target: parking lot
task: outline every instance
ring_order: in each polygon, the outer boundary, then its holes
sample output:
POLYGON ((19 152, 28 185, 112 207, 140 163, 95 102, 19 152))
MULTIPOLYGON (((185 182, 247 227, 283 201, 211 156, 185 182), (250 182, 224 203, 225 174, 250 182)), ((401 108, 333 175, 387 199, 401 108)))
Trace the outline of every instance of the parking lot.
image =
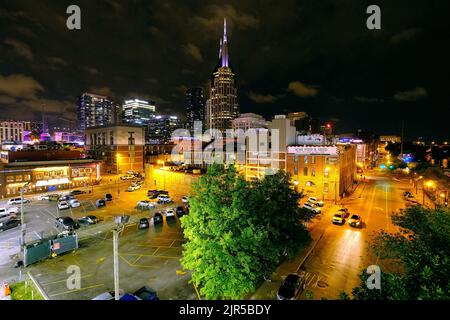
MULTIPOLYGON (((183 239, 179 220, 175 219, 171 222, 164 221, 162 225, 152 226, 148 229, 142 230, 137 230, 137 224, 133 223, 126 227, 119 241, 120 288, 131 293, 145 285, 156 291, 161 299, 196 299, 195 289, 189 283, 190 275, 182 270, 179 261, 181 255, 183 239)), ((113 276, 113 248, 111 232, 105 232, 93 237, 86 238, 80 242, 81 248, 76 251, 35 265, 28 268, 34 275, 51 299, 61 300, 72 299, 84 300, 91 299, 98 294, 114 289, 113 276), (81 289, 68 290, 66 283, 69 276, 66 269, 70 266, 79 266, 81 273, 81 289)))
MULTIPOLYGON (((57 210, 56 202, 40 201, 33 197, 31 205, 25 205, 25 218, 27 233, 27 242, 46 236, 61 232, 53 225, 57 216, 69 216, 75 219, 91 214, 101 219, 99 224, 91 226, 83 226, 77 231, 81 248, 76 251, 27 267, 24 271, 31 271, 51 299, 63 300, 68 299, 89 299, 101 293, 113 289, 113 255, 112 230, 115 225, 113 221, 114 216, 125 214, 131 217, 129 224, 120 236, 119 247, 121 289, 131 293, 145 285, 157 291, 161 299, 196 299, 195 289, 188 282, 191 276, 182 270, 179 261, 181 255, 183 239, 179 218, 165 220, 162 225, 152 226, 145 230, 138 230, 137 223, 141 217, 149 218, 157 211, 164 211, 168 206, 158 205, 156 209, 140 211, 135 208, 137 201, 146 199, 147 188, 132 192, 125 192, 129 183, 125 182, 118 186, 97 186, 92 193, 77 196, 81 203, 80 207, 67 210, 57 210), (81 273, 81 289, 69 290, 66 283, 68 277, 67 270, 68 266, 79 266, 81 273), (112 193, 114 198, 105 208, 95 208, 95 199, 104 197, 104 193, 112 193)), ((0 233, 0 276, 4 279, 18 275, 18 270, 12 267, 19 249, 18 240, 20 227, 0 233)), ((171 208, 181 204, 181 194, 169 189, 174 200, 179 202, 170 205, 171 208)))

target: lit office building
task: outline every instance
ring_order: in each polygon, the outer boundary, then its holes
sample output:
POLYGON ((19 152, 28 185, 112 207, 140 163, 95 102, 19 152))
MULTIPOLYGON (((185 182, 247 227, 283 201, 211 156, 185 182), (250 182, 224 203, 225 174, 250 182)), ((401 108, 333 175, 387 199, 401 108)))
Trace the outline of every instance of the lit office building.
POLYGON ((79 97, 77 109, 78 131, 84 132, 88 128, 117 124, 121 122, 121 107, 107 97, 90 93, 85 93, 79 97))
POLYGON ((169 144, 172 139, 172 133, 176 130, 182 128, 180 119, 176 116, 159 115, 152 118, 149 122, 147 130, 148 134, 146 138, 148 144, 169 144))
POLYGON ((205 106, 203 88, 189 88, 185 94, 185 99, 186 121, 186 129, 190 130, 192 133, 194 129, 194 121, 201 121, 203 124, 204 118, 204 110, 205 106))
POLYGON ((211 77, 209 97, 206 104, 206 113, 205 117, 207 129, 217 129, 224 133, 226 129, 232 129, 232 121, 239 116, 239 109, 237 99, 237 91, 235 79, 235 74, 229 60, 228 44, 226 20, 224 22, 224 33, 223 37, 220 41, 219 61, 211 77))
POLYGON ((133 99, 131 100, 126 100, 122 107, 123 117, 123 122, 125 123, 139 125, 146 125, 155 114, 156 108, 155 103, 153 102, 137 99, 133 99))

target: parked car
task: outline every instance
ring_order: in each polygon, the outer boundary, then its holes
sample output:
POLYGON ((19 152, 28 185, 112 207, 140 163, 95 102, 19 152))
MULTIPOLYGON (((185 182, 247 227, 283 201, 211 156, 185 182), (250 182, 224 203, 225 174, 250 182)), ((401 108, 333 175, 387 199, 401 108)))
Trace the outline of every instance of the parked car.
POLYGON ((161 223, 163 223, 163 216, 161 212, 156 212, 153 216, 153 224, 155 225, 161 223))
POLYGON ((96 199, 96 204, 97 208, 104 207, 106 206, 106 201, 103 199, 98 199, 97 201, 96 199))
POLYGON ((112 194, 109 193, 105 195, 105 201, 112 201, 113 199, 113 198, 112 194))
POLYGON ((166 218, 169 217, 175 217, 175 212, 173 208, 167 208, 165 212, 166 218))
POLYGON ((86 225, 90 225, 97 224, 98 222, 98 220, 96 216, 92 215, 87 215, 89 216, 85 216, 79 219, 78 218, 78 223, 86 225))
MULTIPOLYGON (((100 294, 92 299, 93 300, 114 300, 115 298, 115 291, 113 290, 111 291, 105 292, 101 294, 100 294)), ((119 289, 119 298, 124 296, 125 292, 121 289, 119 289)))
POLYGON ((285 279, 282 284, 277 293, 277 300, 294 300, 298 295, 302 291, 306 288, 306 284, 305 279, 303 275, 295 274, 289 274, 285 279))
POLYGON ((320 207, 324 206, 324 201, 317 199, 319 198, 313 197, 311 197, 306 201, 320 207))
POLYGON ((21 222, 20 220, 16 219, 11 219, 5 222, 1 223, 0 224, 0 232, 2 232, 16 227, 20 226, 21 222))
POLYGON ((343 207, 339 209, 338 208, 338 213, 342 213, 344 216, 344 218, 347 218, 349 215, 348 208, 343 207))
POLYGON ((138 228, 141 229, 145 229, 149 228, 149 220, 146 218, 141 218, 139 222, 138 228))
POLYGON ((41 195, 36 198, 40 201, 45 200, 49 200, 49 195, 41 195))
POLYGON ((182 198, 182 202, 184 203, 188 203, 188 200, 187 196, 183 196, 182 198))
POLYGON ((56 218, 55 225, 57 228, 62 229, 66 231, 71 231, 79 228, 79 224, 74 221, 71 217, 59 217, 61 218, 56 218))
POLYGON ((52 194, 48 196, 48 200, 51 201, 59 201, 59 199, 61 195, 59 194, 52 194))
POLYGON ((57 200, 60 201, 68 201, 76 198, 72 195, 63 195, 57 200))
POLYGON ((127 190, 128 192, 132 192, 140 189, 142 187, 139 185, 130 185, 127 190))
POLYGON ((69 203, 72 208, 80 207, 81 206, 81 202, 80 204, 79 200, 75 199, 71 199, 70 201, 69 199, 69 203))
POLYGON ((315 205, 311 203, 307 202, 304 204, 303 204, 302 208, 306 209, 316 214, 320 214, 321 213, 321 209, 319 208, 315 205))
POLYGON ((81 190, 72 190, 70 193, 70 194, 75 196, 76 195, 86 194, 86 192, 81 190))
POLYGON ((23 199, 23 202, 21 198, 12 198, 8 200, 7 204, 10 205, 19 205, 23 203, 24 204, 32 203, 31 202, 31 200, 27 199, 23 199))
POLYGON ((135 178, 133 175, 132 175, 126 174, 128 175, 124 175, 119 178, 122 180, 131 180, 135 178))
POLYGON ((151 209, 155 207, 156 207, 156 203, 148 200, 142 200, 138 202, 137 203, 137 208, 144 209, 151 209))
POLYGON ((155 194, 158 193, 158 190, 148 190, 147 192, 147 196, 150 196, 155 194))
POLYGON ((159 300, 158 296, 157 298, 157 293, 146 286, 144 286, 136 291, 133 295, 137 297, 142 300, 152 301, 159 300))
POLYGON ((362 227, 362 223, 361 216, 356 214, 354 214, 349 218, 348 223, 349 225, 353 227, 362 227))
POLYGON ((180 206, 176 208, 176 213, 178 217, 181 217, 185 215, 185 209, 181 206, 180 206))
POLYGON ((157 198, 158 199, 158 203, 171 203, 172 201, 172 200, 168 195, 164 194, 160 194, 157 198))
POLYGON ((343 225, 345 222, 345 214, 341 212, 336 212, 338 213, 335 213, 332 219, 332 223, 334 224, 338 224, 343 225))
POLYGON ((8 208, 0 208, 0 215, 5 215, 5 214, 9 215, 13 215, 21 213, 19 207, 10 207, 8 208))
POLYGON ((58 202, 57 206, 59 210, 63 210, 71 208, 70 207, 69 203, 66 201, 61 201, 59 202, 58 202))

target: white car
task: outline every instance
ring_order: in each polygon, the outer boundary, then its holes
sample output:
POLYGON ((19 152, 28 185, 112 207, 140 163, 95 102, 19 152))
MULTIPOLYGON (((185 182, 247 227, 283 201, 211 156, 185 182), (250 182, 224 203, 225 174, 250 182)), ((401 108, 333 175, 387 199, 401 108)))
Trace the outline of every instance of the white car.
MULTIPOLYGON (((13 198, 8 200, 8 205, 17 205, 22 204, 22 199, 20 198, 13 198)), ((23 204, 26 204, 31 202, 31 200, 27 199, 23 199, 23 204)))
POLYGON ((6 212, 9 214, 19 214, 20 212, 20 208, 18 207, 8 207, 10 208, 6 208, 6 212))
POLYGON ((311 197, 306 201, 320 207, 324 206, 324 201, 317 199, 319 198, 313 197, 311 197))
POLYGON ((137 207, 142 208, 149 208, 147 209, 155 208, 157 203, 153 202, 147 200, 144 200, 137 202, 137 207))
POLYGON ((73 199, 69 201, 70 206, 73 208, 79 207, 81 206, 81 202, 80 204, 79 200, 75 199, 73 199))
POLYGON ((128 192, 132 192, 140 189, 142 187, 139 185, 130 185, 127 190, 128 192))
POLYGON ((168 203, 172 202, 172 200, 168 195, 164 194, 157 196, 158 203, 159 202, 164 203, 168 203))
POLYGON ((187 196, 183 196, 182 198, 182 202, 184 203, 188 203, 188 200, 187 196))
POLYGON ((11 207, 9 208, 0 208, 0 216, 2 217, 6 216, 15 215, 20 213, 20 211, 18 207, 11 207))
POLYGON ((42 200, 49 200, 49 195, 41 195, 36 198, 41 201, 42 200))
POLYGON ((70 207, 69 203, 66 201, 62 201, 57 204, 59 205, 57 205, 59 210, 63 210, 71 208, 70 207))
POLYGON ((133 175, 132 175, 126 174, 128 175, 124 175, 119 178, 122 180, 131 180, 135 178, 133 175))
POLYGON ((315 205, 311 203, 307 202, 301 207, 304 208, 313 212, 317 214, 320 214, 321 213, 321 209, 319 208, 315 205))
POLYGON ((173 217, 175 216, 175 212, 173 208, 168 208, 168 210, 167 208, 165 212, 166 216, 167 217, 173 217))

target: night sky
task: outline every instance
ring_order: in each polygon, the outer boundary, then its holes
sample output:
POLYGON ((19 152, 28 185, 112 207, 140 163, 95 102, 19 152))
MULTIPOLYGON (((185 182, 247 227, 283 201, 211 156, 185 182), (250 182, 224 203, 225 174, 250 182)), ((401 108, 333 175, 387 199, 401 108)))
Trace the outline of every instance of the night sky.
POLYGON ((406 137, 449 138, 450 36, 449 1, 415 0, 376 1, 348 0, 271 1, 255 0, 220 1, 166 0, 162 1, 142 0, 69 0, 0 0, 0 118, 41 119, 41 105, 45 104, 51 124, 74 125, 76 97, 87 90, 121 99, 136 96, 155 100, 160 113, 176 113, 183 117, 184 92, 188 87, 201 86, 206 89, 211 72, 217 63, 219 40, 222 34, 223 18, 227 17, 231 63, 237 75, 241 112, 255 112, 267 117, 292 111, 305 111, 322 121, 334 121, 337 132, 350 132, 358 129, 373 130, 380 134, 400 134, 401 119, 406 119, 406 137), (80 5, 82 12, 82 28, 79 32, 66 29, 66 7, 72 4, 80 5), (366 29, 366 9, 369 4, 378 4, 382 11, 382 30, 366 29))

